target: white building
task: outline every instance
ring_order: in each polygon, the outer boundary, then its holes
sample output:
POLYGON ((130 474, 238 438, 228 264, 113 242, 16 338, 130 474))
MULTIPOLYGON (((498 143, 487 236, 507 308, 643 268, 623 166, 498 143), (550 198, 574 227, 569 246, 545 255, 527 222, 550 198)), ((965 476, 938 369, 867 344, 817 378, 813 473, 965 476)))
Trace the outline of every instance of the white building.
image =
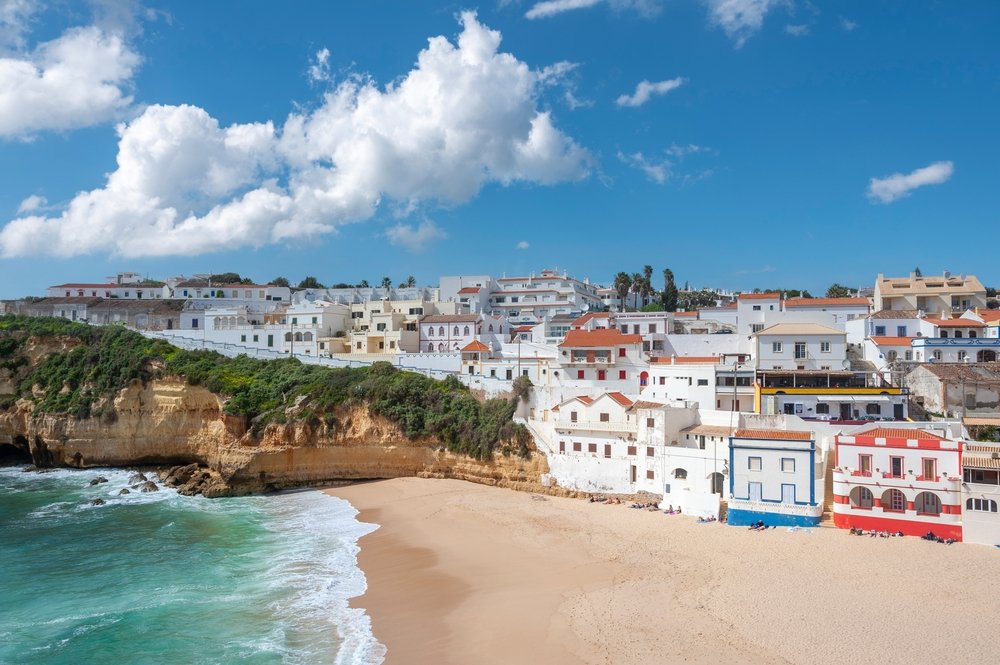
POLYGON ((552 270, 544 270, 538 275, 531 274, 525 277, 502 277, 496 280, 489 296, 488 309, 494 316, 505 317, 514 325, 536 323, 554 315, 579 313, 602 308, 601 300, 597 294, 597 288, 586 279, 582 281, 571 277, 564 273, 560 274, 552 270))
POLYGON ((431 353, 457 352, 476 339, 492 349, 497 349, 510 338, 510 326, 506 320, 486 314, 438 314, 423 317, 420 321, 418 343, 420 352, 431 353))
POLYGON ((570 330, 559 347, 559 378, 562 385, 571 386, 593 387, 602 390, 636 394, 647 384, 649 379, 648 364, 641 349, 642 340, 639 335, 621 333, 618 329, 570 330))
POLYGON ((1000 545, 1000 513, 997 508, 1000 503, 1000 444, 976 442, 965 443, 962 459, 962 471, 963 475, 962 492, 962 529, 964 542, 992 545, 1000 545))
POLYGON ((874 311, 887 310, 917 310, 925 312, 963 312, 971 308, 986 307, 986 289, 974 275, 953 275, 947 272, 939 276, 921 276, 912 271, 908 277, 896 278, 888 278, 879 272, 876 279, 874 294, 874 311))
POLYGON ((756 349, 755 356, 758 369, 766 370, 775 369, 808 370, 839 370, 850 369, 847 356, 846 333, 826 326, 810 323, 780 323, 753 333, 756 340, 756 349))

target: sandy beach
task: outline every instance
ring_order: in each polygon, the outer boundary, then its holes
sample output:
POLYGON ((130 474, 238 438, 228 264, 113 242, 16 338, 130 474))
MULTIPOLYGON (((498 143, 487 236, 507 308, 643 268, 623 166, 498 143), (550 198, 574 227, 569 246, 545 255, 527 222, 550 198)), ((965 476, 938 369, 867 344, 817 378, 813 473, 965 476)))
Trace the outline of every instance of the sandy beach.
POLYGON ((719 524, 697 524, 694 519, 578 500, 539 496, 456 481, 407 478, 336 488, 328 492, 346 499, 362 512, 358 518, 382 527, 361 540, 360 564, 368 579, 368 592, 352 602, 371 614, 375 636, 388 648, 387 665, 445 664, 597 664, 632 665, 661 663, 995 663, 1000 622, 1000 549, 971 545, 942 545, 913 538, 869 539, 831 528, 792 532, 778 528, 759 533, 719 524))

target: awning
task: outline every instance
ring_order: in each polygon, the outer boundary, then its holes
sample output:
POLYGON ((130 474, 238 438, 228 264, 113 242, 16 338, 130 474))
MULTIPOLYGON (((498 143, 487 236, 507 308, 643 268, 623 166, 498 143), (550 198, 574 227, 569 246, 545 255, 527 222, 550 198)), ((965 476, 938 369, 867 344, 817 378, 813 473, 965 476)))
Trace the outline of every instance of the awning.
POLYGON ((963 424, 967 426, 1000 426, 1000 416, 992 417, 978 416, 980 417, 969 417, 963 418, 963 424))
POLYGON ((821 396, 816 398, 818 402, 828 402, 837 403, 841 402, 848 403, 856 401, 854 397, 850 396, 821 396))

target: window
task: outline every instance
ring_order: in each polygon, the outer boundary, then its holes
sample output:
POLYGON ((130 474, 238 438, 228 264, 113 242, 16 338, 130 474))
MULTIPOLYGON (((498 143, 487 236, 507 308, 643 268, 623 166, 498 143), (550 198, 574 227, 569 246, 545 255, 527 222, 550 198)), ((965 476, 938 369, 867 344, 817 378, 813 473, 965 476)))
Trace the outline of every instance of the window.
POLYGON ((603 370, 597 370, 597 379, 601 381, 606 380, 606 370, 601 369, 603 370))
POLYGON ((976 338, 977 336, 977 335, 976 331, 969 331, 968 336, 970 338, 976 338))
POLYGON ((922 458, 922 478, 918 479, 936 481, 937 477, 936 466, 936 460, 932 458, 922 458))
POLYGON ((582 450, 582 446, 580 442, 573 442, 573 451, 576 452, 581 452, 582 450))
POLYGON ((943 338, 948 338, 948 331, 946 330, 941 330, 940 333, 940 337, 943 338))
POLYGON ((874 331, 874 336, 886 336, 886 326, 875 326, 874 331))
POLYGON ((582 381, 585 377, 585 370, 578 370, 577 373, 577 379, 582 381))
POLYGON ((636 456, 637 452, 637 450, 636 446, 628 446, 627 449, 627 455, 630 456, 636 456))
POLYGON ((772 345, 772 352, 775 353, 781 353, 782 351, 782 343, 780 342, 773 342, 772 345))
POLYGON ((596 454, 597 450, 597 444, 595 443, 588 443, 588 453, 591 453, 596 454))
POLYGON ((659 376, 659 385, 665 385, 665 377, 661 376, 660 378, 659 376))
POLYGON ((795 470, 795 462, 794 458, 781 458, 781 468, 782 472, 789 473, 793 473, 795 470))
POLYGON ((965 351, 959 351, 958 354, 958 360, 961 362, 966 360, 967 358, 967 352, 965 351))
POLYGON ((654 480, 655 478, 655 474, 654 470, 650 469, 647 469, 646 474, 646 479, 649 480, 654 480))
POLYGON ((254 342, 258 342, 259 340, 259 335, 256 335, 256 334, 252 336, 252 341, 254 342))
POLYGON ((653 324, 649 324, 649 333, 656 333, 656 327, 657 327, 655 323, 651 323, 653 324))
POLYGON ((871 477, 872 461, 872 455, 868 454, 861 454, 859 457, 859 464, 858 469, 861 476, 871 477))
POLYGON ((931 492, 921 492, 915 497, 914 504, 914 508, 919 514, 932 515, 939 515, 941 511, 941 502, 939 497, 935 494, 931 492))
POLYGON ((609 413, 603 412, 599 414, 599 418, 600 422, 609 422, 610 418, 609 417, 609 413))
POLYGON ((639 324, 633 324, 633 334, 638 334, 640 333, 640 329, 639 324))
POLYGON ((246 336, 244 333, 240 338, 241 342, 246 342, 246 336))
POLYGON ((293 317, 292 320, 292 325, 297 325, 297 317, 293 317))
POLYGON ((820 345, 820 351, 824 353, 829 353, 831 350, 831 343, 829 342, 821 342, 820 345))
POLYGON ((830 414, 830 408, 829 404, 821 403, 817 403, 816 408, 816 414, 830 414))
POLYGON ((998 512, 997 501, 988 499, 969 498, 966 502, 966 509, 971 511, 982 512, 990 512, 994 513, 998 512))
POLYGON ((625 357, 626 355, 626 348, 622 347, 618 349, 618 356, 621 357, 625 357))
POLYGON ((933 359, 936 360, 940 361, 942 358, 942 352, 939 350, 934 350, 932 354, 933 359))
POLYGON ((751 332, 754 333, 759 332, 763 329, 764 325, 765 324, 759 323, 753 323, 755 324, 751 324, 751 332))
POLYGON ((708 379, 698 379, 697 381, 697 385, 700 386, 707 386, 708 384, 708 379))
POLYGON ((197 330, 199 326, 199 322, 198 318, 193 318, 192 321, 192 328, 197 330))
POLYGON ((443 326, 439 326, 438 331, 438 336, 444 336, 445 334, 445 330, 443 326))
POLYGON ((895 456, 890 457, 890 468, 887 477, 896 478, 903 478, 903 457, 895 456))
POLYGON ((866 407, 866 413, 869 415, 881 415, 881 408, 879 404, 875 403, 869 403, 866 407))
POLYGON ((687 471, 682 468, 675 468, 673 474, 675 479, 687 479, 687 471))
POLYGON ((578 420, 578 413, 575 411, 571 411, 570 414, 570 418, 571 422, 577 422, 578 420))
POLYGON ((852 508, 865 509, 872 509, 874 497, 868 488, 861 486, 851 489, 850 496, 850 504, 852 508))
POLYGON ((748 469, 752 471, 760 471, 762 466, 762 459, 759 457, 748 457, 748 469))
POLYGON ((610 444, 605 444, 604 447, 604 457, 607 458, 611 458, 611 450, 612 448, 610 444))
POLYGON ((650 446, 646 446, 646 456, 649 457, 653 457, 654 455, 654 447, 650 446))
POLYGON ((759 305, 753 305, 752 308, 753 311, 761 311, 761 306, 759 305))
POLYGON ((913 357, 912 351, 908 350, 904 352, 904 359, 907 361, 912 361, 913 357))
POLYGON ((624 380, 627 378, 627 374, 625 370, 620 370, 619 373, 619 378, 620 380, 624 380))
POLYGON ((646 427, 649 428, 653 428, 655 425, 655 419, 649 416, 646 420, 646 427))
POLYGON ((904 326, 897 326, 897 329, 896 336, 901 337, 906 337, 907 335, 907 326, 903 325, 904 326))
POLYGON ((883 494, 882 501, 883 510, 894 512, 904 512, 906 507, 906 501, 904 493, 897 489, 890 489, 883 494))
POLYGON ((807 346, 805 342, 795 342, 794 349, 794 355, 795 359, 804 359, 807 357, 806 346, 807 346))
POLYGON ((957 338, 962 338, 963 336, 963 334, 961 330, 956 330, 954 334, 954 337, 957 338))
POLYGON ((464 329, 464 335, 468 336, 470 333, 470 328, 469 326, 465 326, 464 329))

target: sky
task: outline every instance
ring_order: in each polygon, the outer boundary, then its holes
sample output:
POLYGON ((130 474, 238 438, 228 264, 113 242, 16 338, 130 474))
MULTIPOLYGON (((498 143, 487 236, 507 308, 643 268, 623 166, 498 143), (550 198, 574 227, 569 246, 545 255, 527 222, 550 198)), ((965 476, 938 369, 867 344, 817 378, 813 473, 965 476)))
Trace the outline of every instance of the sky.
POLYGON ((518 275, 553 268, 606 284, 620 271, 671 268, 679 284, 695 287, 807 289, 818 296, 831 284, 872 285, 876 274, 971 273, 998 287, 1000 111, 1000 2, 984 1, 902 3, 895 0, 493 0, 480 4, 401 0, 267 2, 0 0, 0 298, 43 293, 46 285, 98 281, 123 270, 158 277, 233 270, 259 281, 314 276, 325 283, 415 279, 422 285, 455 274, 518 275))

